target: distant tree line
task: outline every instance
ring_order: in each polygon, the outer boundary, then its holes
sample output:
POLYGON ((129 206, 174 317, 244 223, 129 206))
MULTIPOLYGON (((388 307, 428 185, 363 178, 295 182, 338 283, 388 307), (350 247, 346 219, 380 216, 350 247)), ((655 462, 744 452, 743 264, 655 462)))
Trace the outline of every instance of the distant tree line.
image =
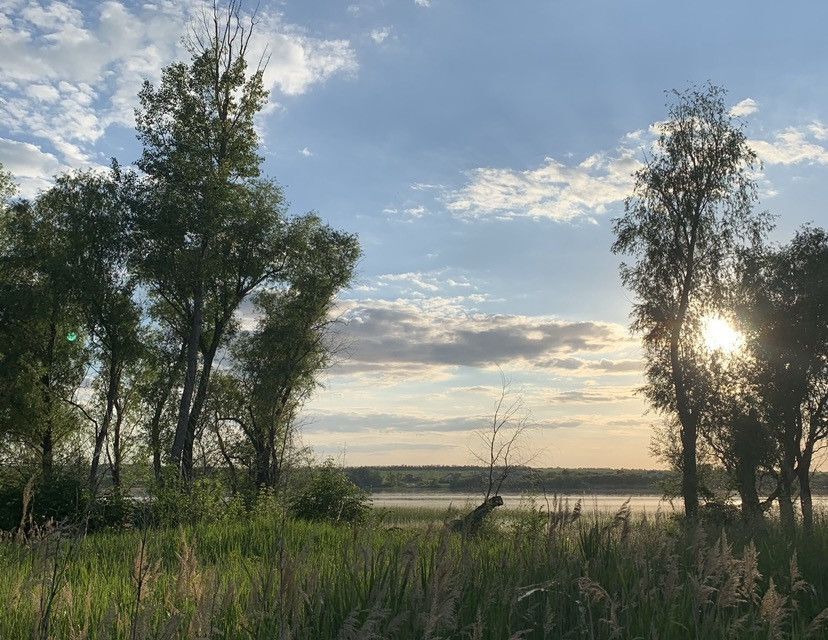
POLYGON ((647 380, 641 392, 664 418, 653 450, 677 470, 681 479, 678 489, 689 517, 697 516, 702 502, 715 499, 708 482, 709 471, 717 466, 727 471, 740 496, 743 516, 750 521, 759 518, 775 499, 786 527, 794 527, 794 503, 798 500, 805 528, 813 525, 812 476, 819 454, 828 444, 828 232, 815 226, 803 226, 786 245, 773 245, 766 242, 773 220, 767 212, 757 210, 757 160, 738 120, 727 109, 724 89, 710 85, 674 93, 667 120, 661 124, 658 141, 635 177, 635 189, 626 203, 625 214, 614 222, 616 239, 613 250, 630 260, 621 264, 621 280, 635 295, 632 329, 643 338, 647 380), (705 323, 715 317, 724 319, 740 332, 744 343, 732 352, 710 348, 704 341, 705 323))
MULTIPOLYGON (((592 468, 542 468, 516 467, 503 484, 501 492, 523 494, 594 494, 653 495, 672 494, 675 490, 675 475, 671 469, 655 470, 592 468)), ((379 492, 390 491, 479 493, 487 468, 480 466, 403 466, 347 467, 343 470, 353 482, 366 491, 379 492)), ((724 468, 717 466, 705 470, 706 483, 720 495, 726 495, 733 487, 731 477, 724 468)), ((828 472, 815 472, 812 477, 812 489, 818 493, 828 493, 828 472)), ((769 495, 775 488, 773 478, 767 477, 758 482, 757 489, 769 495)))
POLYGON ((355 235, 328 227, 316 214, 289 216, 283 192, 273 180, 263 177, 255 119, 268 98, 262 82, 263 66, 248 67, 248 47, 254 23, 244 21, 237 2, 224 11, 216 9, 186 38, 191 60, 164 67, 159 85, 143 84, 134 118, 143 150, 134 170, 113 162, 109 172, 78 171, 57 176, 52 187, 30 199, 16 198, 13 176, 0 170, 0 465, 7 470, 37 471, 38 484, 52 484, 58 464, 84 465, 88 492, 98 494, 104 478, 119 490, 127 464, 147 460, 159 482, 166 476, 188 486, 200 468, 227 467, 234 486, 273 487, 296 454, 296 415, 317 384, 317 374, 328 365, 336 347, 331 310, 336 294, 351 281, 361 251, 355 235))

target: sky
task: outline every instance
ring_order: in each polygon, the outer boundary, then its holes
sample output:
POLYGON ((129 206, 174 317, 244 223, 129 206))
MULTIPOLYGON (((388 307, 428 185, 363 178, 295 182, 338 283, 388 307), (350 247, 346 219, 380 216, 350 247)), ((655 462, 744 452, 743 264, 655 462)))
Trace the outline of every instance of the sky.
MULTIPOLYGON (((828 43, 828 4, 814 1, 791 5, 761 1, 670 3, 654 0, 518 0, 261 0, 253 48, 271 55, 265 78, 271 99, 258 119, 265 173, 282 183, 294 214, 315 210, 330 224, 359 234, 364 253, 354 285, 340 296, 342 341, 348 345, 301 416, 303 439, 320 457, 331 455, 348 464, 464 464, 473 461, 474 431, 485 425, 500 391, 501 371, 532 416, 526 446, 537 466, 654 468, 660 464, 648 453, 653 424, 659 420, 634 391, 642 382, 639 343, 628 331, 631 298, 618 281, 618 257, 611 254, 611 219, 621 213, 631 178, 666 111, 666 91, 709 81, 726 87, 733 113, 744 118, 745 132, 765 167, 759 179, 760 206, 779 216, 772 238, 784 242, 803 222, 828 225, 828 43)), ((132 112, 143 79, 157 82, 163 65, 187 57, 179 41, 200 0, 70 1, 0 0, 0 162, 16 176, 23 195, 32 196, 62 170, 107 165, 111 156, 128 165, 140 155, 132 112)))

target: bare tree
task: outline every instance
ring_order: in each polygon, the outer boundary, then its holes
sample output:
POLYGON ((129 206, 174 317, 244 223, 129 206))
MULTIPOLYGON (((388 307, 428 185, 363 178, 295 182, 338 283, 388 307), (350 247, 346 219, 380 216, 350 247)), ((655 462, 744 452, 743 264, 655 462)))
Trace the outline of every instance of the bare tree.
POLYGON ((472 450, 472 456, 485 468, 483 482, 485 489, 483 502, 466 516, 452 523, 452 528, 467 535, 474 535, 492 510, 503 503, 500 491, 504 483, 517 467, 526 466, 535 458, 536 454, 528 452, 522 445, 532 427, 531 414, 526 407, 523 395, 513 392, 511 384, 500 367, 501 387, 488 425, 475 433, 479 448, 472 450))

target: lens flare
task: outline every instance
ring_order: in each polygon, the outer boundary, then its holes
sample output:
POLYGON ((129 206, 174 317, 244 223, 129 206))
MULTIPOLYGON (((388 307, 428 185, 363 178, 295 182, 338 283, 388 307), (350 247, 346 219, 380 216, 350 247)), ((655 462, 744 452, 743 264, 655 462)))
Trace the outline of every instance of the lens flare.
POLYGON ((719 351, 728 354, 730 354, 738 350, 742 347, 744 340, 743 335, 737 330, 725 319, 720 316, 709 316, 703 320, 703 336, 707 349, 711 351, 719 351))
POLYGON ((67 341, 71 342, 75 342, 78 338, 78 334, 74 331, 71 331, 67 333, 66 337, 67 341))

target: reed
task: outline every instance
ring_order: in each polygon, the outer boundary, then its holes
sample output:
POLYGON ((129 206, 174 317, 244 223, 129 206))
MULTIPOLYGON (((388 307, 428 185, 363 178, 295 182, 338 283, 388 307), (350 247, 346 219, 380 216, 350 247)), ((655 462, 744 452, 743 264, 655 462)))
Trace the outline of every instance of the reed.
POLYGON ((488 639, 519 638, 828 638, 828 521, 821 515, 812 534, 789 539, 774 522, 757 532, 734 525, 727 528, 688 527, 676 519, 631 514, 628 508, 606 516, 558 501, 525 511, 501 514, 473 539, 450 533, 442 523, 454 515, 400 509, 376 513, 361 527, 296 521, 279 514, 260 513, 246 520, 231 520, 178 529, 104 532, 76 540, 58 529, 36 543, 24 544, 11 540, 0 542, 0 639, 30 638, 83 640, 208 639, 282 639, 463 638, 488 639))

